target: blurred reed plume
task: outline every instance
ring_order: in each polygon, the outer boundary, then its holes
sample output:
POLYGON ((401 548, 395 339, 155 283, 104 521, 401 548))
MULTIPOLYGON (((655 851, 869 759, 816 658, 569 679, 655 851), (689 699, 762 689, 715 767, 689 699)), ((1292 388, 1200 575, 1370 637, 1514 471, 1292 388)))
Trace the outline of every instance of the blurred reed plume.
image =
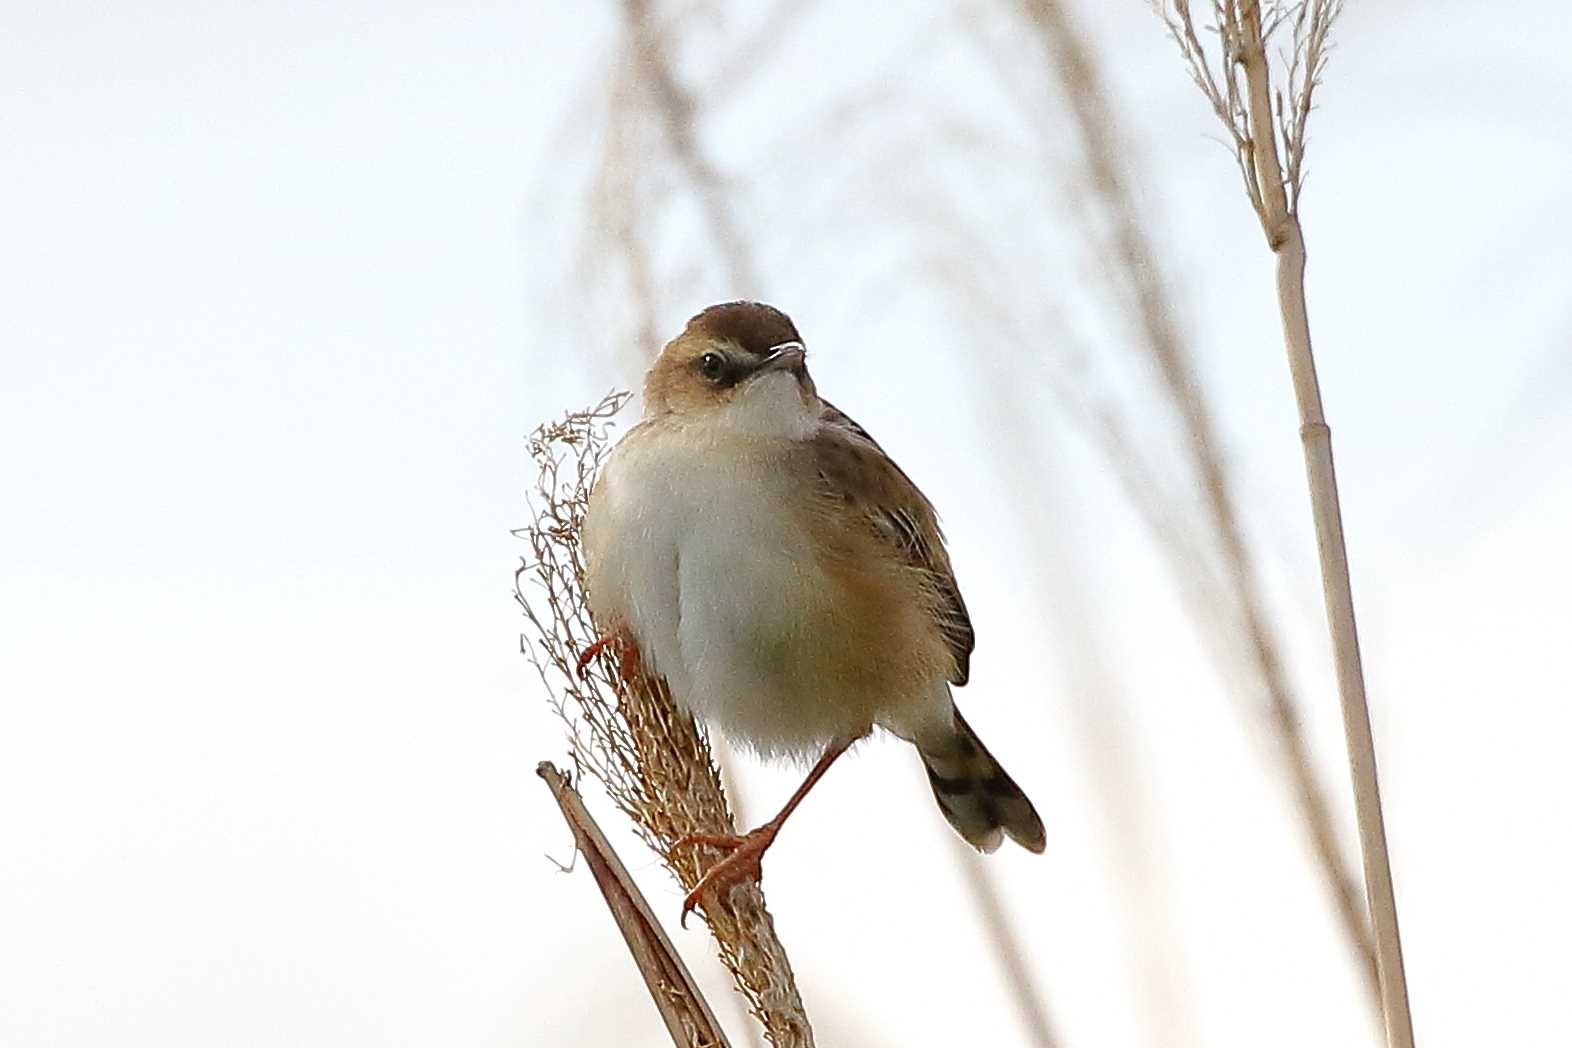
POLYGON ((1171 8, 1158 8, 1194 80, 1229 134, 1246 194, 1277 262, 1276 284, 1286 353, 1294 388, 1320 561, 1327 620, 1339 691, 1364 864, 1366 892, 1374 934, 1382 1011, 1389 1048, 1411 1048, 1413 1037, 1395 902, 1336 477, 1312 349, 1304 285, 1306 250, 1299 216, 1309 115, 1328 52, 1328 34, 1341 8, 1340 0, 1304 0, 1288 9, 1251 0, 1212 0, 1218 55, 1215 63, 1197 34, 1187 0, 1172 0, 1171 8), (1273 91, 1270 41, 1286 24, 1291 36, 1279 72, 1289 87, 1273 91))
MULTIPOLYGON (((575 766, 595 779, 686 891, 701 877, 698 849, 669 850, 674 841, 689 833, 728 834, 737 832, 705 734, 672 700, 664 682, 616 656, 603 654, 579 673, 578 661, 595 637, 584 597, 584 571, 580 534, 590 486, 607 451, 610 422, 628 397, 616 392, 593 406, 537 428, 527 445, 540 473, 531 502, 531 523, 517 533, 530 545, 530 555, 515 573, 515 590, 530 630, 523 637, 524 653, 538 672, 552 704, 566 726, 575 766)), ((724 963, 771 1044, 779 1048, 809 1048, 814 1040, 789 963, 757 884, 745 882, 701 908, 724 963)))
MULTIPOLYGON (((1095 209, 1107 217, 1101 229, 1088 227, 1085 235, 1108 261, 1107 271, 1123 299, 1132 304, 1140 340, 1159 380, 1155 393, 1177 420, 1181 446, 1196 490, 1203 494, 1204 517, 1187 549, 1172 547, 1174 570, 1187 589, 1195 588, 1218 650, 1246 666, 1267 697, 1271 731, 1310 844, 1349 943, 1359 960, 1373 999, 1377 996, 1374 950, 1356 884, 1338 842, 1331 807, 1316 774, 1301 724, 1301 704, 1284 666, 1285 643, 1266 605, 1258 567, 1243 530, 1234 481, 1227 467, 1213 414, 1191 350, 1178 326, 1161 260, 1148 235, 1148 224, 1131 186, 1136 154, 1123 139, 1120 120, 1102 82, 1096 57, 1063 4, 1049 0, 1029 0, 1023 5, 1030 22, 1042 36, 1081 143, 1080 156, 1095 209), (1195 576, 1195 552, 1216 563, 1209 580, 1195 576)), ((1319 70, 1326 21, 1312 19, 1321 30, 1313 34, 1309 65, 1319 70)), ((1132 458, 1129 439, 1110 433, 1117 448, 1114 458, 1132 458)), ((1302 142, 1308 95, 1294 125, 1302 142)), ((1142 484, 1143 498, 1161 497, 1161 487, 1142 484)), ((1104 426, 1117 425, 1116 416, 1104 415, 1104 426)), ((1172 521, 1177 515, 1166 511, 1156 519, 1172 521)))
MULTIPOLYGON (((1196 364, 1153 232, 1156 217, 1139 203, 1140 158, 1123 133, 1123 119, 1104 82, 1099 56, 1063 2, 1026 0, 966 19, 958 38, 978 49, 1027 135, 1001 139, 996 113, 944 112, 915 140, 870 166, 854 191, 876 204, 880 221, 905 228, 923 246, 917 277, 956 303, 955 322, 972 343, 1053 347, 1036 358, 1056 411, 1093 444, 1159 551, 1202 639, 1244 696, 1264 696, 1264 723, 1312 855, 1372 1001, 1379 999, 1374 950, 1355 875, 1338 839, 1334 814, 1302 726, 1303 703, 1287 666, 1288 637, 1273 613, 1244 522, 1238 481, 1230 468, 1211 395, 1196 364), (1031 202, 994 224, 967 204, 978 195, 1031 202), (1082 303, 1063 301, 1064 273, 1090 272, 1093 280, 1075 287, 1082 303), (1093 346, 1077 312, 1093 301, 1102 330, 1093 346), (1058 262, 1069 251, 1086 255, 1079 267, 1058 262)), ((1019 432, 1012 445, 1027 460, 1045 455, 1046 439, 1029 424, 1034 412, 1017 374, 993 383, 995 425, 1019 432)), ((1033 479, 1055 471, 1010 460, 1025 499, 1044 498, 1033 479)), ((895 91, 864 100, 869 113, 899 111, 910 105, 895 91)), ((869 132, 864 116, 838 128, 848 143, 869 132)))

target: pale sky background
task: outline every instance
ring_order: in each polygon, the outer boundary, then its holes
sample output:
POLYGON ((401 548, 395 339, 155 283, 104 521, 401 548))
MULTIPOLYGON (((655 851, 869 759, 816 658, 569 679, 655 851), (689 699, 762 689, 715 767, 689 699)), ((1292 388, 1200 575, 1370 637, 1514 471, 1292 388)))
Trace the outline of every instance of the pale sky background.
MULTIPOLYGON (((584 868, 559 876, 570 842, 532 768, 566 749, 519 648, 511 581, 530 470, 522 438, 538 422, 639 380, 625 345, 603 345, 570 276, 597 97, 617 47, 611 4, 6 5, 0 58, 0 1045, 661 1045, 665 1036, 584 868)), ((1572 239, 1565 201, 1572 178, 1572 18, 1560 3, 1350 3, 1315 120, 1306 215, 1312 316, 1341 477, 1418 1035, 1425 1046, 1566 1043, 1572 634, 1572 239)), ((1264 742, 1195 636, 1131 514, 1032 380, 1043 345, 957 344, 941 309, 903 298, 900 241, 825 249, 772 202, 764 289, 734 289, 706 277, 673 292, 664 331, 715 299, 764 293, 798 320, 819 386, 878 437, 939 505, 981 641, 962 708, 1044 812, 1049 854, 990 857, 1064 1045, 1374 1044, 1372 1023, 1264 742), (1009 380, 1057 464, 1030 513, 999 463, 1018 453, 979 374, 1009 380), (1117 702, 1087 691, 1105 673, 1117 678, 1117 702)), ((1271 294, 1271 264, 1208 114, 1145 4, 1083 7, 1136 146, 1140 186, 1290 631, 1313 744, 1351 834, 1339 717, 1329 679, 1297 438, 1271 294)), ((823 1045, 1018 1044, 1019 1032, 944 829, 908 750, 885 740, 834 769, 768 858, 765 887, 823 1045)), ((839 86, 882 75, 964 104, 974 85, 965 65, 903 61, 935 45, 936 4, 879 16, 821 4, 736 110, 707 129, 724 161, 839 86)), ((675 932, 680 893, 646 852, 617 839, 732 1030, 742 1029, 699 926, 675 932)), ((805 141, 767 176, 775 203, 837 158, 805 141)), ((741 765, 754 817, 789 792, 793 771, 741 765)))

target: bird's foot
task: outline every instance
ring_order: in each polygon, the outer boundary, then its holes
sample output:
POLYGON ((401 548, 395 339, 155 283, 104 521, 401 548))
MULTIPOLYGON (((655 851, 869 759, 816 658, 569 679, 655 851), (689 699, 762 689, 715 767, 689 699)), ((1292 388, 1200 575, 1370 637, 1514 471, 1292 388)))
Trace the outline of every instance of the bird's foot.
POLYGON ((595 640, 581 652, 577 662, 577 674, 582 678, 587 675, 588 667, 591 662, 597 656, 612 642, 614 635, 606 635, 595 640))
POLYGON ((621 677, 626 682, 630 682, 637 677, 641 669, 639 647, 626 629, 619 629, 596 639, 580 653, 577 663, 577 672, 580 678, 586 677, 590 663, 610 646, 615 646, 621 658, 618 669, 621 677))
POLYGON ((687 915, 703 901, 706 893, 722 891, 748 880, 758 882, 762 877, 761 859, 777 835, 779 826, 767 823, 744 835, 687 834, 673 843, 669 851, 674 852, 685 846, 702 845, 729 852, 709 868, 685 898, 679 923, 684 927, 687 915))

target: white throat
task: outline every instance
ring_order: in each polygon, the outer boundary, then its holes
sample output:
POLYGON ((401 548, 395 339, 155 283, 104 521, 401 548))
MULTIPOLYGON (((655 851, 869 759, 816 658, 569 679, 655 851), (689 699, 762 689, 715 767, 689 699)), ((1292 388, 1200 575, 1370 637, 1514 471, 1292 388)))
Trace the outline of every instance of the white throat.
POLYGON ((714 413, 714 424, 740 436, 767 439, 803 440, 812 436, 819 425, 820 408, 816 398, 805 398, 795 375, 785 371, 774 371, 753 378, 740 388, 729 403, 714 413))

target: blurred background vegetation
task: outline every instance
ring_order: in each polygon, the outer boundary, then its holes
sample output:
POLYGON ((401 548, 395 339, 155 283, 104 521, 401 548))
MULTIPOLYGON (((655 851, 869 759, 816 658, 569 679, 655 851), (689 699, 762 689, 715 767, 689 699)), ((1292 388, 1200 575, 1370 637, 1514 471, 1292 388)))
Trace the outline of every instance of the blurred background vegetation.
MULTIPOLYGON (((537 424, 636 384, 651 353, 706 303, 753 296, 785 308, 805 335, 819 387, 875 435, 939 507, 980 641, 961 706, 1042 810, 1049 852, 973 859, 953 844, 906 747, 867 745, 817 789, 767 862, 767 897, 822 1045, 1375 1043, 1346 770, 1269 255, 1213 116, 1155 14, 1144 3, 345 3, 238 9, 169 1, 121 11, 49 6, 14 11, 0 40, 0 354, 0 486, 12 511, 0 516, 0 928, 0 1043, 664 1044, 665 1034, 587 875, 557 873, 571 846, 534 764, 564 757, 562 728, 517 646, 522 625, 508 591, 534 470, 522 441, 537 424)), ((1565 840, 1572 518, 1572 246, 1557 232, 1572 165, 1572 88, 1560 5, 1350 4, 1312 120, 1304 199, 1311 315, 1338 460, 1419 1040, 1428 1045, 1542 1041, 1559 1030, 1572 857, 1565 840)), ((663 920, 682 896, 594 790, 586 796, 663 920)), ((790 792, 797 772, 732 755, 726 763, 749 822, 790 792)), ((739 1043, 748 1029, 701 928, 674 937, 739 1043)))

